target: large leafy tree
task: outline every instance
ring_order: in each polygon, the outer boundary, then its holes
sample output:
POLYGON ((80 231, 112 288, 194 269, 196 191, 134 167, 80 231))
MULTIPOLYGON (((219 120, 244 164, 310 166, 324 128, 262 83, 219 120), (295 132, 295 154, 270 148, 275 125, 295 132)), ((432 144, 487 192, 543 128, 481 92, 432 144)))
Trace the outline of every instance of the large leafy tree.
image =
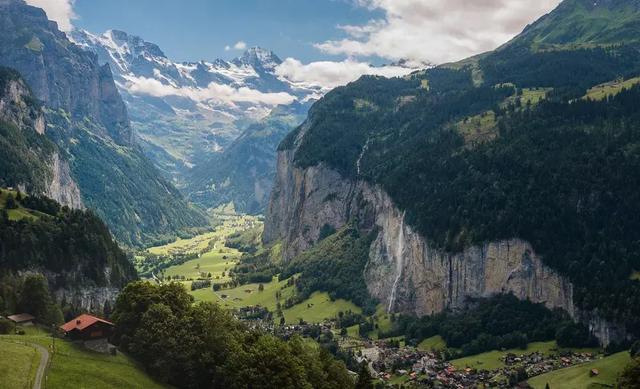
POLYGON ((297 339, 286 342, 271 336, 248 330, 228 312, 211 303, 193 304, 193 299, 180 284, 153 285, 145 282, 136 282, 127 286, 119 296, 112 316, 116 326, 115 340, 138 360, 157 378, 180 388, 306 388, 339 389, 352 387, 353 383, 343 363, 335 361, 328 352, 297 339))

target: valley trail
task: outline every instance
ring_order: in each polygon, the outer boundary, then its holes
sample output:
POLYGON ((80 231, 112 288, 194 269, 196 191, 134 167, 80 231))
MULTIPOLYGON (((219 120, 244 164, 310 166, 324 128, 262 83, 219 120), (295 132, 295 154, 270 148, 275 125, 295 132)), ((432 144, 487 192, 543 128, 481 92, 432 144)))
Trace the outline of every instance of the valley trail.
POLYGON ((46 369, 48 365, 50 357, 49 351, 45 347, 35 344, 30 343, 29 345, 32 346, 39 351, 40 355, 40 363, 37 370, 36 375, 33 386, 33 389, 42 389, 42 382, 46 372, 46 369))

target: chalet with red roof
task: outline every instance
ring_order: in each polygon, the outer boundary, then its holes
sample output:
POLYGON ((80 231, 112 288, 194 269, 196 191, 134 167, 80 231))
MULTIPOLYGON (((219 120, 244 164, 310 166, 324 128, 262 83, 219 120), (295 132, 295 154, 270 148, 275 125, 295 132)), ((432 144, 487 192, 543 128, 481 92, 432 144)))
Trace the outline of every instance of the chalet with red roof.
POLYGON ((61 326, 60 329, 71 339, 75 340, 90 341, 109 338, 113 332, 114 324, 110 322, 88 314, 84 314, 61 326))

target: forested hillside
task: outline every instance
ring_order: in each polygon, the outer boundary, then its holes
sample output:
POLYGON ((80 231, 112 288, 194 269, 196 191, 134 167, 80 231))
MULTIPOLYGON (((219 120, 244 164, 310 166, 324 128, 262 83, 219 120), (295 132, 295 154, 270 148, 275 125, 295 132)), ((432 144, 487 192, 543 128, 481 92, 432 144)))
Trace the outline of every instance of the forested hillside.
POLYGON ((568 1, 507 45, 493 52, 455 64, 444 65, 400 79, 364 78, 346 87, 334 90, 312 108, 307 123, 281 143, 281 150, 296 148, 295 161, 299 168, 325 164, 351 179, 364 180, 382 187, 405 214, 407 222, 425 237, 431 246, 453 253, 488 242, 517 238, 530 242, 546 264, 568 278, 576 286, 574 299, 579 307, 625 323, 635 333, 640 326, 640 284, 630 277, 640 266, 638 247, 640 200, 636 192, 640 182, 638 108, 640 88, 635 86, 599 101, 584 98, 589 88, 607 82, 617 82, 640 75, 640 53, 633 32, 639 18, 636 1, 606 1, 589 6, 586 1, 568 1), (606 28, 597 33, 574 28, 568 37, 569 26, 585 26, 605 14, 606 28), (564 44, 552 49, 539 47, 541 42, 564 44), (611 16, 625 14, 624 20, 611 16))
POLYGON ((2 292, 1 300, 6 304, 1 310, 11 311, 18 300, 16 282, 18 273, 29 272, 45 274, 52 290, 66 289, 71 291, 98 287, 120 288, 137 278, 135 269, 113 238, 107 227, 96 215, 89 211, 72 210, 44 197, 34 196, 26 196, 18 192, 2 190, 0 194, 0 288, 2 292))

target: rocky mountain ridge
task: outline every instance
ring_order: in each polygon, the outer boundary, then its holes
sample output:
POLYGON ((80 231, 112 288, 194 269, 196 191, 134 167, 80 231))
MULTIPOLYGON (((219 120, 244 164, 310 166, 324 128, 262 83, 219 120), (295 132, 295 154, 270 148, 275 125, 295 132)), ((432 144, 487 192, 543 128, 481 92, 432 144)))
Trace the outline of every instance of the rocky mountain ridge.
POLYGON ((100 63, 96 55, 83 49, 69 41, 66 34, 58 30, 56 23, 49 21, 44 11, 27 5, 21 0, 5 0, 0 6, 0 64, 18 70, 38 100, 43 103, 47 126, 45 135, 57 145, 59 155, 51 164, 59 167, 53 177, 60 177, 57 184, 51 187, 50 194, 62 200, 62 196, 56 196, 70 180, 63 179, 68 170, 80 189, 83 204, 95 210, 107 223, 121 242, 128 245, 138 245, 172 237, 208 225, 204 215, 189 205, 171 184, 163 179, 135 142, 126 107, 115 84, 109 65, 100 63), (68 161, 70 169, 66 168, 55 161, 68 161))
POLYGON ((249 48, 244 54, 230 61, 222 60, 191 62, 177 62, 170 60, 157 45, 122 31, 110 30, 100 36, 80 29, 71 33, 72 39, 80 46, 97 54, 101 64, 110 64, 114 72, 116 83, 131 113, 132 123, 146 153, 173 183, 190 194, 189 172, 194 166, 207 165, 209 169, 215 169, 210 160, 230 146, 250 125, 260 123, 277 105, 287 105, 295 101, 304 104, 315 101, 323 92, 315 87, 298 85, 276 75, 276 68, 283 62, 274 52, 257 47, 249 48))

